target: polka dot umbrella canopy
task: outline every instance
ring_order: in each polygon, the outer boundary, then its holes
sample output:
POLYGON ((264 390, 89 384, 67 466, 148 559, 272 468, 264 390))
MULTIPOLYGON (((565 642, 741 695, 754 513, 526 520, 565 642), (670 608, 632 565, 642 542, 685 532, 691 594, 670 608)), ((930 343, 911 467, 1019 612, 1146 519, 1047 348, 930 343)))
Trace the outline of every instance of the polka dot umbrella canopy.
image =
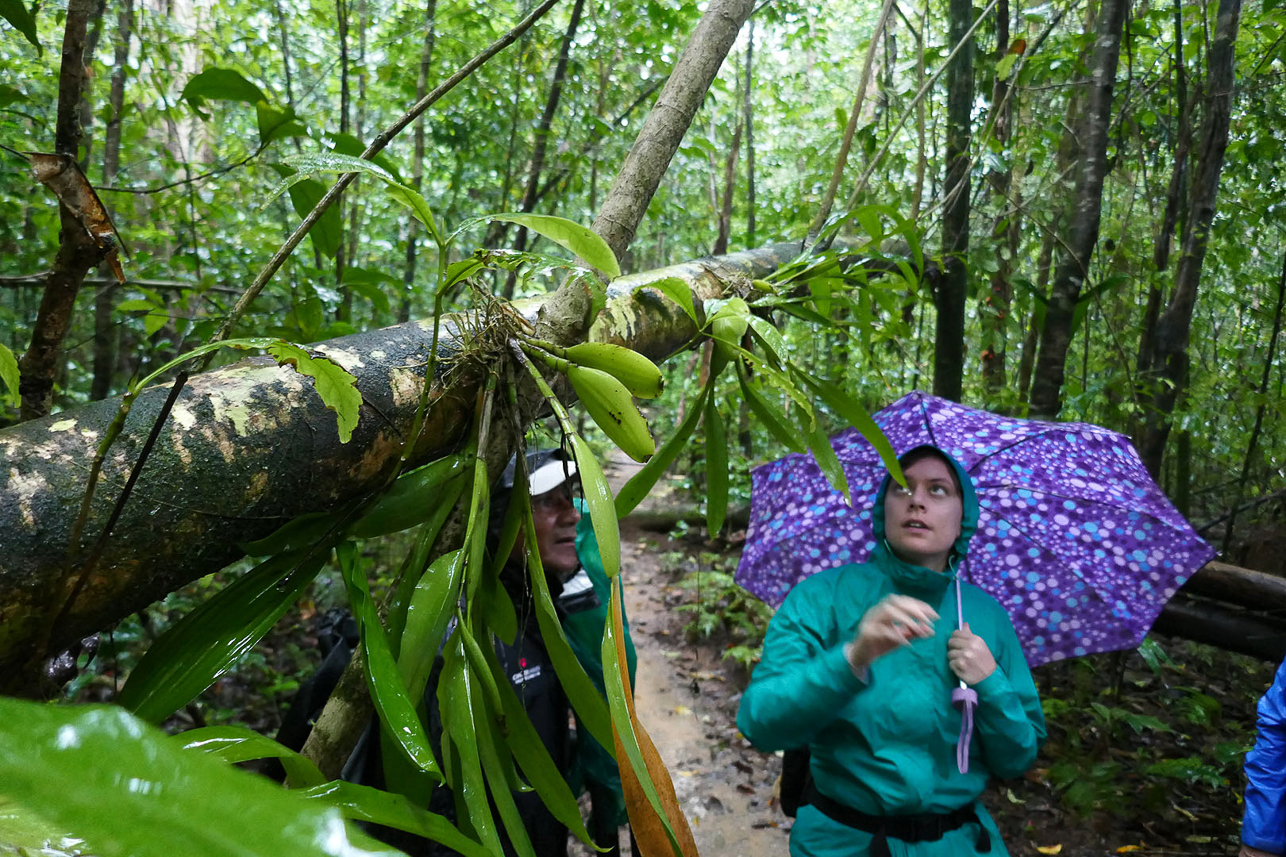
MULTIPOLYGON (((999 416, 915 391, 873 415, 899 456, 920 444, 932 444, 955 456, 974 480, 980 503, 980 522, 962 572, 963 579, 986 590, 1007 609, 1032 666, 1064 658, 1137 646, 1174 592, 1215 554, 1151 480, 1128 437, 1090 424, 1044 422, 999 416)), ((751 520, 735 580, 756 596, 776 607, 799 580, 825 569, 865 561, 874 547, 870 511, 885 469, 873 446, 853 428, 832 437, 832 444, 845 470, 854 504, 851 509, 826 480, 810 454, 793 454, 753 470, 751 520)))

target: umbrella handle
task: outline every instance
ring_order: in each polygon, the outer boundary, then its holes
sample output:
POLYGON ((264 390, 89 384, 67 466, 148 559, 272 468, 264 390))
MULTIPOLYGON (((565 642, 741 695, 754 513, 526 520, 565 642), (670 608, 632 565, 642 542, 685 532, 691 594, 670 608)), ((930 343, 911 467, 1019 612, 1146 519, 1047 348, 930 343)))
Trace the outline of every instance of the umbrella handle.
POLYGON ((952 705, 960 710, 962 715, 961 730, 957 746, 957 763, 959 772, 963 774, 968 773, 969 751, 973 728, 973 715, 978 699, 977 692, 972 688, 967 687, 962 680, 961 687, 952 690, 952 705))

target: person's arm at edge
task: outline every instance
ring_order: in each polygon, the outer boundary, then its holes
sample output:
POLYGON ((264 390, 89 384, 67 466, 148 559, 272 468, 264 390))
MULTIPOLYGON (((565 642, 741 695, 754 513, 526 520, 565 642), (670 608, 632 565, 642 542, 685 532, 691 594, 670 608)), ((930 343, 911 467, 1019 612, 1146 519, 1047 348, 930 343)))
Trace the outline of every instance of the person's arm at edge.
POLYGON ((846 656, 847 637, 828 647, 816 619, 826 609, 809 596, 819 587, 802 585, 793 591, 771 621, 765 638, 763 656, 742 698, 737 717, 738 728, 752 744, 763 750, 788 749, 807 745, 815 734, 831 722, 852 696, 866 686, 865 677, 859 677, 846 656))
POLYGON ((1255 849, 1264 854, 1279 855, 1286 853, 1286 660, 1277 671, 1274 682, 1258 704, 1258 727, 1256 744, 1246 756, 1244 765, 1247 781, 1241 837, 1244 855, 1253 855, 1255 849))

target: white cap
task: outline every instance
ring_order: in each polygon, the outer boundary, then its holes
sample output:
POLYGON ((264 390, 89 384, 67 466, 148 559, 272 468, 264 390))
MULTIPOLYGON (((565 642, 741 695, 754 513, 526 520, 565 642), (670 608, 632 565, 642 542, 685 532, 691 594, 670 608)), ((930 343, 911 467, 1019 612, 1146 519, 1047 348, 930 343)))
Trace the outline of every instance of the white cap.
POLYGON ((529 490, 530 496, 535 497, 546 493, 561 485, 577 473, 577 467, 575 461, 558 458, 550 460, 529 474, 529 490))

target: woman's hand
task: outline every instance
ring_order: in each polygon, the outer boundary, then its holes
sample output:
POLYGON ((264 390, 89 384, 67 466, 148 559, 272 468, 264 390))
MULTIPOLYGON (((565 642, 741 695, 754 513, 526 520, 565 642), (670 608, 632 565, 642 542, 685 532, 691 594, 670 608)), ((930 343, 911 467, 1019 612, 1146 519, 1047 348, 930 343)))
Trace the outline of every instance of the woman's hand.
POLYGON ((1283 857, 1280 855, 1268 852, 1243 844, 1239 853, 1239 857, 1283 857))
POLYGON ((845 654, 855 674, 862 677, 875 659, 918 638, 933 636, 933 623, 940 617, 928 604, 908 596, 890 594, 873 606, 864 614, 853 640, 846 646, 845 654))
POLYGON ((952 633, 948 643, 948 662, 951 669, 959 679, 971 686, 981 682, 992 674, 996 668, 996 661, 983 638, 972 633, 967 622, 962 628, 952 633))

